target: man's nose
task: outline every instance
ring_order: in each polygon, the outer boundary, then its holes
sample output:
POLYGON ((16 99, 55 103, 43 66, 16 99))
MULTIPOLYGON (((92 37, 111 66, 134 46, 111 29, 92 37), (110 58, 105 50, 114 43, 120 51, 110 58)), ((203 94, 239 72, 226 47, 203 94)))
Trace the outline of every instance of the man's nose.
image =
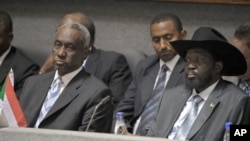
POLYGON ((196 68, 194 63, 192 62, 187 62, 186 64, 186 68, 190 70, 195 69, 196 68))
POLYGON ((57 51, 57 55, 60 56, 65 56, 66 55, 66 51, 64 46, 60 47, 57 51))
POLYGON ((160 45, 161 49, 163 49, 167 48, 167 45, 169 42, 163 39, 160 40, 160 45))

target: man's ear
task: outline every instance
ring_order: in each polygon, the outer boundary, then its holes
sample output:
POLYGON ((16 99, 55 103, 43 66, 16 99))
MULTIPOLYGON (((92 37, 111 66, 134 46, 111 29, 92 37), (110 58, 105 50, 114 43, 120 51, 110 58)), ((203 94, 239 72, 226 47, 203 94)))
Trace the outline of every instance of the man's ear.
POLYGON ((14 36, 12 32, 9 32, 8 35, 8 42, 11 44, 12 41, 14 36))
POLYGON ((221 73, 223 69, 223 63, 221 61, 217 61, 215 64, 215 68, 216 72, 221 73))
POLYGON ((183 29, 181 32, 181 36, 182 40, 185 40, 187 37, 187 31, 183 29))

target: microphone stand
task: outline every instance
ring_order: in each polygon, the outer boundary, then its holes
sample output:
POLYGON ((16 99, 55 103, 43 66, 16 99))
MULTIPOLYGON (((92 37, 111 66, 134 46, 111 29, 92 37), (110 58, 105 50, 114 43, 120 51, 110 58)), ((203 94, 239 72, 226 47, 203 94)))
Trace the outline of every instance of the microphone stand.
POLYGON ((99 107, 100 106, 104 104, 108 101, 109 101, 110 97, 108 94, 107 96, 102 99, 96 106, 92 114, 86 129, 85 132, 87 132, 88 131, 91 124, 95 115, 97 110, 99 107))

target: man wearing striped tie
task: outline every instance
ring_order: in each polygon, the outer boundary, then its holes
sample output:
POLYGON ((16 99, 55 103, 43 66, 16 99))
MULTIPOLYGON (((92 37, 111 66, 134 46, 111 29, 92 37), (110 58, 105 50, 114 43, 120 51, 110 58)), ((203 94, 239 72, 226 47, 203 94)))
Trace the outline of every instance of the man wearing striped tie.
POLYGON ((28 127, 43 128, 67 130, 75 130, 86 131, 86 130, 94 132, 110 132, 112 119, 113 108, 110 100, 103 103, 97 110, 92 121, 91 117, 97 104, 104 98, 111 95, 110 89, 102 82, 90 74, 86 72, 82 66, 84 59, 83 52, 89 49, 90 35, 86 27, 78 23, 68 22, 57 28, 53 49, 52 47, 52 58, 55 71, 46 73, 32 77, 26 81, 20 98, 20 102, 25 114, 28 123, 28 127))
POLYGON ((124 112, 124 117, 128 131, 140 136, 146 135, 146 134, 151 123, 157 107, 164 91, 169 88, 174 87, 185 82, 185 78, 183 72, 184 65, 184 61, 177 55, 175 51, 169 43, 170 41, 183 40, 186 38, 187 34, 186 30, 182 28, 182 24, 178 16, 171 13, 161 13, 155 17, 152 21, 150 26, 150 30, 152 42, 156 55, 152 55, 141 61, 137 66, 134 78, 132 82, 126 92, 124 99, 121 100, 116 109, 115 112, 124 112))

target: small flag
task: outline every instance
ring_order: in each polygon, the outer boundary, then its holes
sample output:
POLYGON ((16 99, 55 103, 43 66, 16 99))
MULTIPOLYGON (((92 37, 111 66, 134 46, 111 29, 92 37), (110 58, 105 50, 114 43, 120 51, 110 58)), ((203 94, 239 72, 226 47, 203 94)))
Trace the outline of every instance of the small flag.
POLYGON ((0 108, 3 110, 7 120, 10 127, 25 127, 27 124, 24 114, 22 110, 19 102, 16 96, 14 89, 13 81, 14 79, 13 71, 12 68, 7 76, 3 86, 2 87, 0 91, 0 108))

